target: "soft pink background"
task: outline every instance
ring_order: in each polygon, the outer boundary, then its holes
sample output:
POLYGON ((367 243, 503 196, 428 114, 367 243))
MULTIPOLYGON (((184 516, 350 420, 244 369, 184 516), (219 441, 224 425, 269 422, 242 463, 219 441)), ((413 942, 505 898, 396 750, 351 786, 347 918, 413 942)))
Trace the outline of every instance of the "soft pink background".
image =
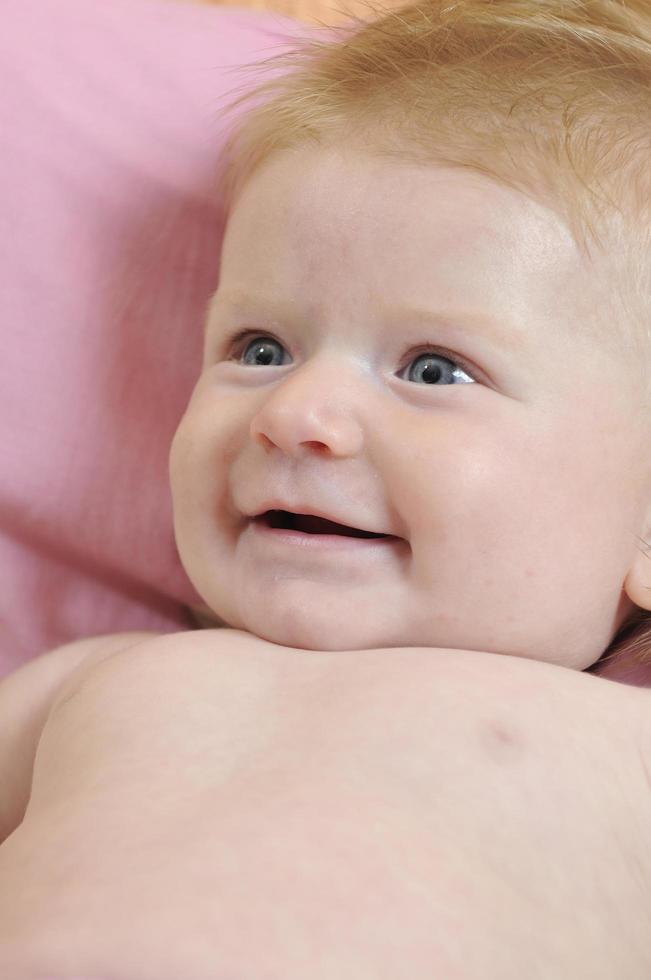
POLYGON ((200 602, 180 565, 174 542, 167 468, 168 447, 200 366, 202 318, 209 295, 216 286, 222 225, 214 169, 225 128, 219 110, 247 79, 226 68, 267 57, 284 49, 280 32, 304 31, 304 25, 273 14, 142 0, 4 0, 0 36, 0 551, 0 676, 27 659, 57 645, 82 636, 132 629, 187 630, 182 604, 200 602))

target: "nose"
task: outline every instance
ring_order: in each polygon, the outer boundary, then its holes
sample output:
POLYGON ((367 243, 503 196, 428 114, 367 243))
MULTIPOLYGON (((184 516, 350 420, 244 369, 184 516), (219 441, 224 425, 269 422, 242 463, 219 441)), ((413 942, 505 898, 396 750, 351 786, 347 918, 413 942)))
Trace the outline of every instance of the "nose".
POLYGON ((313 363, 304 365, 281 380, 266 394, 250 425, 250 437, 267 450, 275 448, 292 457, 298 456, 305 448, 327 453, 337 457, 352 457, 359 454, 363 445, 363 429, 359 419, 360 387, 349 374, 342 371, 341 364, 317 358, 313 363))

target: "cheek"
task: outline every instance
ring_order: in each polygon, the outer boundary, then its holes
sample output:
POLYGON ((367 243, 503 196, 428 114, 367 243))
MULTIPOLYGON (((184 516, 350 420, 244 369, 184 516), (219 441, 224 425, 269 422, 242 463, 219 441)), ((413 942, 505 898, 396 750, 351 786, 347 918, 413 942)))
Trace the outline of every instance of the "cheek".
POLYGON ((176 500, 185 483, 191 466, 190 455, 190 444, 188 438, 186 416, 184 416, 175 433, 170 447, 169 460, 169 473, 172 496, 176 500))
POLYGON ((479 424, 476 419, 443 421, 434 432, 412 430, 409 441, 403 440, 401 454, 389 470, 396 500, 401 500, 401 510, 412 531, 457 544, 466 539, 471 545, 496 552, 528 546, 546 550, 564 543, 571 534, 580 538, 583 545, 590 537, 596 523, 602 524, 604 512, 612 514, 617 468, 611 460, 604 460, 598 448, 572 438, 566 426, 562 433, 545 423, 536 426, 536 419, 522 407, 522 420, 486 416, 479 424))
POLYGON ((201 418, 196 411, 188 409, 176 432, 170 448, 169 465, 170 485, 175 508, 194 506, 198 505, 205 491, 210 492, 209 484, 213 482, 216 468, 209 463, 214 454, 213 447, 215 436, 214 428, 202 424, 201 418))
POLYGON ((385 468, 394 499, 399 502, 406 521, 441 532, 456 533, 469 521, 475 522, 478 517, 487 522, 506 504, 506 498, 517 497, 524 491, 523 477, 530 481, 531 471, 521 471, 522 440, 487 419, 480 422, 450 417, 437 422, 434 432, 432 425, 412 426, 404 439, 394 441, 394 446, 401 446, 398 455, 392 452, 391 465, 385 468))
POLYGON ((233 469, 241 455, 242 443, 242 426, 237 422, 236 413, 227 411, 227 399, 207 397, 205 391, 202 397, 195 397, 189 406, 176 432, 170 448, 169 468, 171 490, 175 509, 187 515, 194 510, 197 517, 202 514, 214 519, 214 514, 228 509, 229 491, 233 469))
POLYGON ((458 452, 453 469, 454 479, 444 484, 444 493, 469 548, 482 548, 486 554, 501 555, 531 570, 531 574, 564 578, 570 570, 588 580, 616 574, 624 568, 629 551, 634 513, 632 497, 623 492, 622 475, 626 468, 622 456, 608 449, 578 426, 560 425, 522 431, 502 431, 501 438, 489 433, 470 441, 458 452))

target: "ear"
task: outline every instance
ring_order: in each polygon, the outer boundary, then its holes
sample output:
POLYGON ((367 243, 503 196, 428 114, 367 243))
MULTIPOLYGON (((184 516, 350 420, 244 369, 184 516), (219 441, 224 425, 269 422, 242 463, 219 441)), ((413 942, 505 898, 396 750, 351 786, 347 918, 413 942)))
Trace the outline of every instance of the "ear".
POLYGON ((646 610, 651 610, 651 533, 645 539, 639 538, 635 558, 627 575, 624 582, 624 590, 629 599, 637 606, 646 610))

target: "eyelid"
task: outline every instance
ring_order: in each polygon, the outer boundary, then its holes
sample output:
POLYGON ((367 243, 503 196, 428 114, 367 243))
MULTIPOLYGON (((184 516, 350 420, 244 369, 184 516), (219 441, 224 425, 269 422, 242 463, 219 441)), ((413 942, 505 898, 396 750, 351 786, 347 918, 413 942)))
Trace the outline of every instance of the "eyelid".
MULTIPOLYGON (((431 353, 441 356, 453 362, 476 381, 478 376, 482 376, 483 372, 467 359, 453 351, 431 342, 424 341, 410 348, 408 352, 409 360, 402 365, 401 370, 408 365, 413 358, 421 354, 431 353)), ((235 355, 236 351, 240 350, 245 340, 251 341, 257 338, 270 338, 285 347, 284 343, 269 331, 253 330, 249 328, 244 328, 225 338, 224 344, 230 360, 235 355)))

